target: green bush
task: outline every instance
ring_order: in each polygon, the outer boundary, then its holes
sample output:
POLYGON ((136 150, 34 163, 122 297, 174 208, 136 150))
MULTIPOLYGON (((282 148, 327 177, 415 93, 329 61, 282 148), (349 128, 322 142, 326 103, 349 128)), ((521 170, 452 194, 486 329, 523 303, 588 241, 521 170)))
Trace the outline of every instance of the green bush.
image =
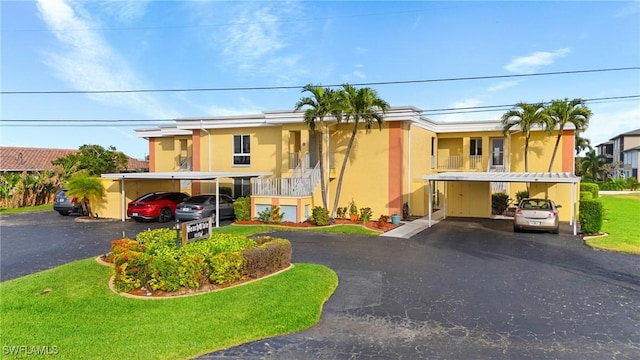
POLYGON ((143 250, 142 246, 135 240, 126 238, 122 239, 114 240, 111 243, 111 251, 108 257, 109 262, 114 262, 114 256, 121 253, 129 251, 135 251, 142 252, 143 250))
POLYGON ((522 190, 524 191, 520 191, 516 192, 516 198, 517 202, 516 205, 520 203, 520 201, 526 198, 528 198, 530 197, 529 192, 528 190, 522 190))
POLYGON ((149 278, 148 286, 153 290, 170 291, 168 292, 176 291, 181 287, 180 274, 180 263, 177 251, 175 250, 163 249, 158 251, 156 255, 150 258, 148 265, 150 280, 149 278))
POLYGON ((638 179, 634 177, 630 177, 626 179, 628 189, 633 191, 637 190, 640 185, 638 179))
POLYGON ((493 194, 492 195, 492 214, 497 215, 503 214, 506 210, 508 206, 508 195, 505 193, 495 193, 493 194))
POLYGON ((339 219, 346 219, 347 209, 347 207, 338 207, 336 210, 336 217, 339 219))
POLYGON ((174 249, 177 247, 176 242, 176 236, 177 238, 176 230, 164 228, 159 229, 147 230, 137 234, 136 239, 139 244, 141 244, 147 254, 151 255, 155 255, 157 252, 167 248, 170 249, 174 249))
POLYGON ((258 220, 265 223, 269 223, 269 222, 271 218, 271 207, 267 207, 267 208, 260 212, 258 212, 257 216, 258 220))
POLYGON ((603 183, 599 184, 599 186, 600 190, 619 191, 623 190, 625 189, 627 184, 625 179, 615 179, 613 180, 609 180, 603 183))
POLYGON ((372 216, 372 212, 371 208, 367 207, 365 208, 361 208, 359 217, 360 221, 364 224, 367 224, 370 220, 372 216))
POLYGON ((312 213, 313 219, 316 225, 320 226, 324 226, 329 224, 329 214, 328 210, 320 206, 317 206, 313 208, 312 213))
POLYGON ((587 200, 593 200, 593 196, 591 192, 589 191, 580 191, 580 201, 587 200))
POLYGON ((129 250, 115 254, 113 257, 114 265, 114 285, 117 290, 122 291, 128 291, 139 288, 145 284, 146 284, 148 277, 148 270, 147 265, 149 258, 146 254, 142 252, 129 250))
POLYGON ((284 215, 285 214, 280 211, 280 207, 276 205, 274 205, 271 209, 271 211, 270 222, 274 224, 280 224, 284 215))
POLYGON ((579 219, 581 226, 582 232, 586 234, 598 234, 602 228, 603 220, 603 207, 601 202, 597 200, 584 200, 580 201, 579 214, 579 219))
POLYGON ((251 220, 251 202, 250 197, 241 197, 236 199, 233 205, 234 209, 234 213, 237 221, 246 221, 251 220))
POLYGON ((243 278, 244 270, 244 258, 242 254, 238 252, 234 252, 232 253, 221 253, 212 257, 210 261, 211 269, 211 273, 209 277, 212 283, 220 285, 240 280, 243 278))
POLYGON ((231 187, 219 187, 219 192, 220 194, 229 195, 227 196, 233 197, 233 191, 231 187))
POLYGON ((584 191, 588 191, 592 193, 592 198, 596 200, 599 196, 599 188, 598 184, 585 182, 581 182, 580 185, 580 192, 584 191))

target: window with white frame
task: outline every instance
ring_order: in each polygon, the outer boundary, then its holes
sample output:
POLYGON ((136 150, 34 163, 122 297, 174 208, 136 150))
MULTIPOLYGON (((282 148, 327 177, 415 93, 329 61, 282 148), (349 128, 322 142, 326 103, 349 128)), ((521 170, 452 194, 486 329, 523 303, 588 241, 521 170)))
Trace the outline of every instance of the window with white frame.
POLYGON ((234 135, 233 140, 233 165, 250 165, 250 135, 234 135))
POLYGON ((478 156, 482 155, 482 139, 480 138, 474 138, 470 139, 470 155, 473 156, 478 156))

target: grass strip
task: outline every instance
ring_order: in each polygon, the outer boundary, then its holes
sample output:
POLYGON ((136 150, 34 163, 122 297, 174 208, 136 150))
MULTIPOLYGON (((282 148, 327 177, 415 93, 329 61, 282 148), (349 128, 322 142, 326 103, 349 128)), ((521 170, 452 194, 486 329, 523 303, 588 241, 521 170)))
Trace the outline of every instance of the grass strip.
POLYGON ((599 198, 603 205, 604 211, 604 220, 602 231, 608 234, 608 236, 586 239, 585 241, 589 246, 600 249, 625 253, 640 255, 640 224, 638 217, 640 213, 640 194, 636 193, 635 194, 617 195, 606 195, 599 198))
POLYGON ((272 277, 253 283, 217 292, 188 297, 159 300, 143 300, 124 297, 110 292, 107 282, 113 269, 98 264, 92 259, 85 259, 21 278, 0 283, 2 326, 1 341, 3 346, 46 346, 57 349, 57 359, 178 359, 189 358, 255 340, 299 331, 312 326, 319 321, 323 305, 337 287, 338 276, 329 268, 313 264, 297 264, 294 268, 272 277))

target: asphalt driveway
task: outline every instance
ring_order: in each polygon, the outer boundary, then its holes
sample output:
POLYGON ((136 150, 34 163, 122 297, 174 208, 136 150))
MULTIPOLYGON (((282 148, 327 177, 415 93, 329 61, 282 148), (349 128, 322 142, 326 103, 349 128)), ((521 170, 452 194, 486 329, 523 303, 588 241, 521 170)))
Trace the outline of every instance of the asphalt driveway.
MULTIPOLYGON (((640 257, 592 250, 583 245, 581 239, 563 231, 560 235, 540 233, 513 233, 510 221, 450 218, 408 239, 286 232, 272 234, 290 239, 293 244, 294 262, 313 262, 327 265, 339 273, 340 285, 325 305, 320 324, 306 331, 247 344, 200 357, 204 359, 567 359, 640 359, 640 257)), ((0 216, 0 261, 3 281, 71 261, 98 255, 109 251, 110 241, 123 235, 130 237, 147 228, 167 225, 154 223, 140 224, 131 222, 81 223, 51 213, 0 216)))

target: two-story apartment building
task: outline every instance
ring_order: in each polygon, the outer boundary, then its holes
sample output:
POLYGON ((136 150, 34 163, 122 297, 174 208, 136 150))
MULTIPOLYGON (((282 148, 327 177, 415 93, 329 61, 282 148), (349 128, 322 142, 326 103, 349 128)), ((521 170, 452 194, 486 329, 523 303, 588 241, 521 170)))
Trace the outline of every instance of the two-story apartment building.
POLYGON ((634 177, 640 181, 640 176, 638 173, 638 165, 640 158, 640 129, 635 130, 620 134, 612 138, 608 141, 600 144, 596 146, 597 154, 602 156, 606 159, 605 162, 610 164, 616 162, 621 164, 620 172, 615 177, 625 177, 623 178, 634 177))
MULTIPOLYGON (((500 121, 445 123, 435 122, 423 116, 420 109, 413 107, 392 107, 386 115, 381 131, 376 128, 368 133, 361 126, 347 163, 340 195, 337 205, 344 208, 352 199, 358 206, 372 208, 374 219, 381 215, 402 214, 404 209, 413 215, 424 216, 435 207, 446 208, 446 215, 491 217, 491 192, 506 191, 515 199, 515 192, 525 189, 528 183, 535 182, 530 188, 531 196, 549 197, 568 208, 561 213, 561 220, 568 221, 575 213, 575 177, 568 181, 558 180, 559 176, 531 177, 514 176, 524 172, 524 139, 519 131, 512 131, 504 137, 500 121), (500 181, 493 181, 491 176, 479 179, 425 178, 432 174, 453 174, 485 173, 499 175, 500 181)), ((321 205, 320 179, 323 175, 327 184, 328 206, 330 210, 336 201, 338 177, 353 127, 353 123, 338 123, 330 118, 325 120, 323 127, 313 134, 303 122, 303 113, 291 111, 269 111, 253 115, 176 119, 176 125, 136 130, 137 135, 149 140, 150 173, 168 174, 164 181, 154 183, 108 184, 109 192, 127 194, 127 201, 147 190, 180 190, 193 194, 215 191, 216 181, 222 186, 233 187, 234 196, 251 195, 252 215, 277 204, 284 214, 284 220, 303 221, 310 217, 313 207, 321 205), (200 174, 211 173, 211 177, 195 176, 177 181, 172 172, 200 174), (320 143, 326 171, 321 173, 319 167, 320 143), (226 178, 219 178, 214 174, 233 174, 226 178)), ((557 133, 549 135, 540 129, 533 129, 529 146, 529 173, 547 172, 557 133)), ((552 174, 572 174, 574 167, 574 130, 570 128, 563 131, 552 174)), ((122 210, 114 209, 104 212, 120 218, 122 210)))

